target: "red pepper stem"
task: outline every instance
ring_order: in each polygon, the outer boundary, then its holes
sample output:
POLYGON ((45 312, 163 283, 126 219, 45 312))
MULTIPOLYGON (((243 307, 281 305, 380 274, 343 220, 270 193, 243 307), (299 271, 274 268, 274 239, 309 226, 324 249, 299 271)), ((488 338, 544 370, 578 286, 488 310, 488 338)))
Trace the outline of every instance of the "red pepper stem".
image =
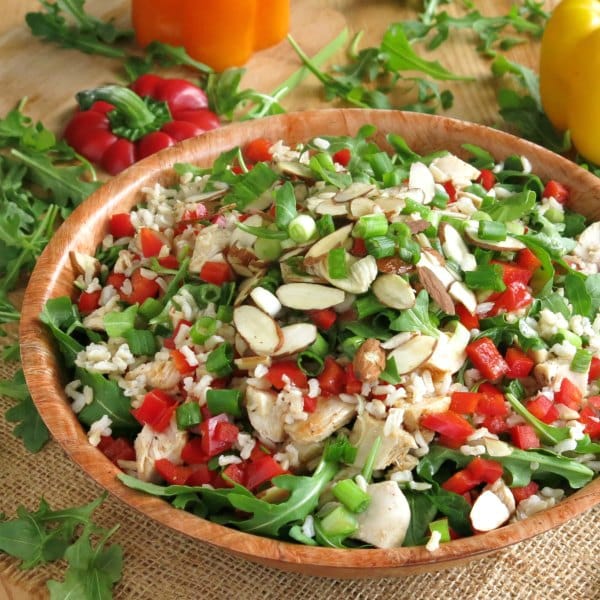
POLYGON ((151 125, 156 119, 155 114, 150 110, 141 97, 131 90, 125 87, 114 85, 110 85, 89 90, 80 91, 76 96, 78 103, 82 109, 86 110, 90 108, 95 101, 102 100, 114 105, 121 114, 129 127, 134 128, 145 128, 151 125))

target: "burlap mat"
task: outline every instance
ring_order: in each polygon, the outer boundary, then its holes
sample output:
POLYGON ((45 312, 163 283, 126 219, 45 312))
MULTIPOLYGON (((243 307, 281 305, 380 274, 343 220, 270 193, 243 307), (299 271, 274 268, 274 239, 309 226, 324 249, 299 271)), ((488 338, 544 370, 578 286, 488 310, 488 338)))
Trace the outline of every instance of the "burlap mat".
MULTIPOLYGON (((361 599, 413 598, 424 599, 456 598, 461 600, 478 599, 544 599, 585 600, 600 599, 600 572, 598 566, 598 551, 600 547, 600 507, 590 511, 562 527, 488 558, 473 562, 466 566, 439 572, 400 578, 354 581, 325 579, 285 573, 244 561, 173 532, 140 515, 116 500, 108 498, 96 515, 99 522, 107 527, 118 523, 122 526, 113 539, 123 546, 125 554, 123 579, 115 590, 115 598, 128 600, 207 599, 276 600, 352 598, 361 599)), ((33 509, 42 495, 56 509, 86 503, 98 496, 102 491, 76 465, 71 463, 58 445, 52 441, 38 454, 29 454, 13 436, 3 414, 12 404, 12 400, 0 398, 0 511, 12 517, 19 503, 33 509)), ((45 583, 50 578, 62 579, 65 565, 53 564, 26 571, 19 570, 16 561, 0 552, 0 574, 30 592, 33 598, 46 598, 45 583)), ((0 378, 11 377, 16 367, 0 362, 0 378)))

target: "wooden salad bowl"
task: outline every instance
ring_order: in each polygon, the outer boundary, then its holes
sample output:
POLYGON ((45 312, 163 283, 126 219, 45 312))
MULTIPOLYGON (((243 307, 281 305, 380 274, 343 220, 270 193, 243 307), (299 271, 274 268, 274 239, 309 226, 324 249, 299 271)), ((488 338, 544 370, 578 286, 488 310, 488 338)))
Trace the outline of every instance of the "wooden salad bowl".
POLYGON ((476 144, 488 150, 499 160, 516 153, 528 157, 536 173, 544 179, 557 179, 571 189, 571 207, 594 221, 600 219, 600 180, 568 160, 538 146, 508 134, 482 126, 436 116, 404 112, 350 109, 334 109, 286 114, 257 121, 234 124, 185 141, 148 158, 109 181, 74 211, 54 236, 37 263, 25 294, 20 330, 22 362, 27 382, 36 406, 52 434, 65 451, 97 482, 128 505, 160 523, 189 536, 255 562, 289 571, 340 578, 358 578, 405 575, 457 565, 524 540, 562 524, 600 502, 600 477, 554 507, 520 522, 507 525, 491 532, 442 544, 434 553, 422 547, 404 547, 392 549, 332 549, 288 543, 252 535, 213 523, 172 507, 161 499, 132 490, 117 481, 119 469, 88 441, 86 434, 71 410, 63 388, 65 382, 54 343, 38 317, 48 298, 72 294, 75 275, 69 256, 71 250, 92 254, 105 235, 108 218, 112 213, 126 211, 142 199, 142 188, 160 182, 167 185, 175 183, 174 163, 191 162, 208 167, 221 152, 259 137, 295 143, 320 135, 355 135, 364 124, 376 125, 378 142, 385 147, 385 133, 394 132, 404 137, 411 148, 423 154, 442 149, 464 156, 463 143, 476 144))

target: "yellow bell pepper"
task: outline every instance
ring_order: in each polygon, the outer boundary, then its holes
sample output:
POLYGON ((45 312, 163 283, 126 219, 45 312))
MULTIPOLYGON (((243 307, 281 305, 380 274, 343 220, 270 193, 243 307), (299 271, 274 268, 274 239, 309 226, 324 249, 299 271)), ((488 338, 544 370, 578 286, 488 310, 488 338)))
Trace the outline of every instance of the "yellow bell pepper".
POLYGON ((540 89, 543 108, 554 126, 561 130, 570 130, 573 143, 579 152, 588 160, 600 164, 600 0, 563 0, 554 11, 547 24, 542 41, 540 65, 540 89))

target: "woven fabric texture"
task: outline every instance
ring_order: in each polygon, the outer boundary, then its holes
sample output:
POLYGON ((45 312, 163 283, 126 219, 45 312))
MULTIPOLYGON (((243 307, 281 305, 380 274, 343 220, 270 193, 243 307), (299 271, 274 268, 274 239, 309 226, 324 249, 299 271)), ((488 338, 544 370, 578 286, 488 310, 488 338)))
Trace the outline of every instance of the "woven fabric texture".
MULTIPOLYGON (((115 589, 115 599, 144 600, 163 598, 178 600, 205 598, 241 598, 245 600, 290 600, 348 598, 355 600, 401 598, 438 599, 443 597, 462 599, 538 599, 587 600, 600 599, 600 571, 598 567, 598 552, 600 545, 600 507, 587 512, 564 526, 487 558, 474 561, 467 565, 443 571, 405 577, 367 580, 336 580, 285 573, 248 562, 159 526, 110 496, 96 514, 98 521, 105 526, 122 525, 113 540, 123 546, 125 554, 123 579, 115 589)), ((101 490, 78 466, 71 462, 55 442, 50 442, 39 454, 30 454, 12 434, 12 425, 0 417, 0 512, 13 516, 18 505, 35 508, 42 495, 53 508, 64 508, 88 502, 100 495, 101 490)), ((45 583, 50 578, 62 579, 65 565, 52 564, 27 571, 20 570, 17 561, 0 552, 0 573, 30 592, 33 598, 46 598, 45 583)), ((0 378, 10 378, 17 366, 0 362, 0 378)), ((2 415, 14 402, 0 397, 0 411, 2 415)))

